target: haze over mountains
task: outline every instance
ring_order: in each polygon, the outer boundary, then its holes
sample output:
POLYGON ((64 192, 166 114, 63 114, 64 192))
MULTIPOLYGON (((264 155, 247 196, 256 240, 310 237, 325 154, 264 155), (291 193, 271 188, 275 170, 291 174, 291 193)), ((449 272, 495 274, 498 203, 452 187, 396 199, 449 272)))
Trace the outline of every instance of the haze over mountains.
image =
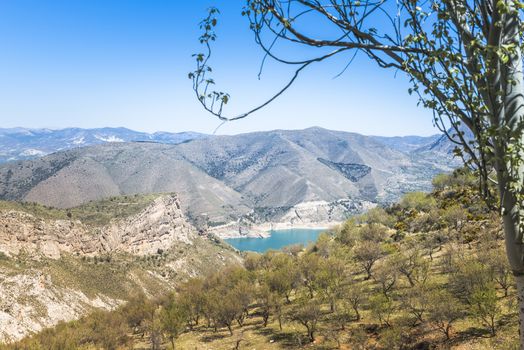
POLYGON ((139 141, 156 142, 175 144, 205 136, 199 133, 193 132, 170 133, 164 132, 149 133, 139 132, 123 128, 105 128, 91 129, 67 128, 58 130, 46 129, 14 128, 4 129, 0 128, 0 162, 23 159, 29 159, 49 154, 58 151, 72 148, 112 142, 135 142, 139 141))
POLYGON ((178 134, 159 133, 139 135, 126 129, 107 129, 66 131, 45 133, 30 131, 33 135, 16 136, 12 132, 6 137, 19 139, 18 151, 27 155, 26 146, 42 145, 33 149, 51 152, 57 144, 64 148, 77 146, 78 133, 83 133, 83 145, 97 143, 101 144, 62 151, 43 157, 30 160, 10 162, 0 166, 0 199, 32 201, 61 208, 77 206, 88 201, 124 194, 174 192, 179 193, 182 207, 191 218, 203 217, 213 226, 248 218, 254 222, 277 221, 324 221, 341 220, 350 213, 359 211, 374 204, 394 201, 403 193, 416 190, 429 190, 431 178, 438 173, 449 171, 458 164, 445 144, 449 142, 439 136, 387 138, 313 128, 303 130, 258 132, 231 136, 206 136, 192 133, 178 134), (134 142, 109 142, 136 140, 143 141, 146 136, 156 143, 134 142), (39 141, 25 141, 33 137, 39 141), (75 135, 71 139, 63 135, 75 135))

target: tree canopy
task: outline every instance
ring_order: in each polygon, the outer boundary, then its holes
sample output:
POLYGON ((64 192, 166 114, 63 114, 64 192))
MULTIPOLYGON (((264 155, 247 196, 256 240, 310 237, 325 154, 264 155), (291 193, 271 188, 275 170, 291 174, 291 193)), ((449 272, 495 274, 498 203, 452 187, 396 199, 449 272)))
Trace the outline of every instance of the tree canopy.
POLYGON ((251 31, 264 54, 264 62, 268 57, 283 64, 296 66, 295 73, 287 84, 263 104, 237 116, 230 116, 224 113, 224 106, 229 102, 230 94, 214 91, 209 62, 211 55, 211 42, 216 40, 215 32, 217 9, 211 9, 208 17, 200 24, 203 31, 200 40, 207 52, 195 55, 198 67, 189 76, 198 99, 205 109, 224 122, 245 118, 270 103, 287 90, 306 67, 349 52, 348 65, 352 62, 352 56, 362 52, 380 67, 406 73, 412 83, 409 93, 418 95, 421 104, 434 112, 434 124, 457 146, 455 153, 476 171, 481 193, 488 203, 499 208, 504 224, 506 251, 519 291, 521 326, 521 348, 524 348, 524 86, 522 54, 522 11, 524 4, 518 0, 322 0, 247 0, 242 13, 248 18, 251 31), (303 50, 296 50, 298 57, 285 57, 275 44, 280 41, 312 49, 312 56, 303 57, 303 50))

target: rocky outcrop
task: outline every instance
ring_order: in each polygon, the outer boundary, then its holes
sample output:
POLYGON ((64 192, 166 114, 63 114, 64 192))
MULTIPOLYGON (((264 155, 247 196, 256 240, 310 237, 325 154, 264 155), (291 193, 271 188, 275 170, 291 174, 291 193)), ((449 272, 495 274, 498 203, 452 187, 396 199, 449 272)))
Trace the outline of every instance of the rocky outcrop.
POLYGON ((349 199, 330 202, 322 201, 314 201, 301 203, 291 207, 273 208, 258 208, 237 221, 214 227, 207 228, 213 233, 222 238, 253 237, 265 237, 268 235, 267 231, 273 229, 300 228, 326 228, 335 226, 346 220, 349 215, 359 214, 376 206, 376 203, 365 201, 354 201, 349 199))
POLYGON ((296 224, 306 224, 324 222, 340 222, 346 220, 348 216, 358 214, 366 211, 377 205, 375 203, 364 201, 352 201, 350 198, 345 200, 339 200, 331 202, 319 201, 301 203, 288 210, 277 222, 296 224))
POLYGON ((121 221, 115 222, 102 230, 101 244, 104 251, 121 251, 136 255, 144 255, 155 254, 159 251, 169 249, 174 243, 179 242, 187 244, 191 244, 196 234, 192 225, 187 222, 181 209, 180 204, 176 196, 163 196, 156 200, 144 210, 136 215, 121 221))
POLYGON ((8 211, 6 212, 0 212, 0 251, 10 256, 17 255, 23 252, 32 255, 37 253, 54 259, 59 258, 61 252, 65 252, 73 254, 94 254, 100 251, 100 242, 98 237, 79 221, 54 220, 50 221, 39 218, 27 213, 18 211, 8 211))
POLYGON ((158 198, 138 214, 102 227, 88 227, 79 221, 61 220, 48 220, 35 217, 27 213, 16 211, 0 212, 0 252, 10 256, 17 255, 23 252, 31 255, 40 254, 47 258, 59 259, 62 253, 85 256, 90 256, 110 253, 123 252, 135 255, 145 255, 154 254, 161 250, 167 250, 176 242, 191 244, 192 238, 196 236, 194 228, 187 222, 181 209, 178 199, 175 195, 167 195, 158 198))
POLYGON ((190 276, 202 275, 229 265, 241 263, 241 257, 228 247, 203 235, 198 235, 194 227, 185 220, 177 195, 165 195, 157 198, 136 214, 123 219, 114 220, 105 226, 91 226, 80 221, 66 220, 53 220, 14 210, 0 211, 0 343, 16 340, 62 321, 74 320, 96 309, 110 310, 123 303, 137 293, 143 293, 147 296, 158 297, 172 290, 178 282, 190 276))
POLYGON ((83 315, 92 308, 113 309, 123 301, 103 296, 89 297, 81 291, 54 285, 49 277, 38 271, 30 270, 23 273, 14 275, 6 273, 0 269, 0 343, 17 340, 32 332, 37 332, 48 326, 54 325, 61 321, 68 321, 76 319, 83 315))

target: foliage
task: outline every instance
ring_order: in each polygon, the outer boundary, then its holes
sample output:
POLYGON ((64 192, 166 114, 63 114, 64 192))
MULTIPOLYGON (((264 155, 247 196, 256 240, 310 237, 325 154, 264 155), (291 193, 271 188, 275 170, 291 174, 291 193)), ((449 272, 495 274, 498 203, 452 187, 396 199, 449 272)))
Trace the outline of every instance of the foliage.
POLYGON ((315 334, 317 329, 317 325, 320 318, 322 314, 319 301, 311 299, 307 297, 301 297, 297 299, 294 307, 290 311, 288 314, 288 318, 301 324, 306 328, 308 337, 311 342, 315 342, 315 334))
POLYGON ((391 326, 390 320, 392 315, 394 311, 394 304, 392 300, 386 296, 381 294, 378 294, 371 297, 369 301, 371 312, 378 322, 386 326, 391 326))
MULTIPOLYGON (((503 220, 507 255, 518 285, 521 323, 521 347, 524 347, 524 253, 522 241, 524 226, 524 119, 522 111, 524 104, 523 45, 522 2, 517 0, 499 1, 465 1, 461 2, 404 0, 396 1, 329 1, 291 0, 283 2, 270 0, 247 0, 242 14, 247 17, 256 41, 265 54, 263 64, 268 58, 280 63, 296 67, 295 73, 283 88, 261 105, 237 116, 229 117, 222 112, 230 97, 227 93, 213 91, 214 80, 208 77, 212 70, 208 63, 211 53, 211 42, 216 40, 215 27, 217 10, 213 7, 201 25, 203 32, 199 41, 207 48, 206 53, 195 54, 197 69, 189 74, 196 96, 206 110, 224 122, 242 119, 268 105, 288 89, 303 70, 312 64, 352 52, 353 56, 348 61, 348 66, 358 53, 363 53, 379 67, 392 69, 405 73, 413 86, 407 91, 418 96, 420 104, 433 111, 434 123, 455 146, 454 153, 463 160, 464 164, 474 170, 479 183, 479 192, 489 207, 498 207, 503 220), (290 57, 279 51, 281 41, 300 47, 297 57, 290 57), (305 30, 312 19, 317 25, 313 31, 305 30), (309 56, 301 48, 315 49, 309 56)), ((433 202, 414 192, 400 202, 400 207, 426 212, 433 208, 433 202)), ((394 227, 401 231, 408 227, 398 222, 394 227)), ((445 188, 445 183, 437 179, 437 188, 445 188)), ((471 234, 465 239, 470 242, 476 238, 471 234)))
POLYGON ((417 210, 418 211, 428 212, 429 211, 436 206, 436 202, 434 197, 430 196, 425 193, 421 192, 411 192, 406 194, 401 198, 400 203, 401 208, 406 209, 408 208, 417 210))
POLYGON ((166 336, 170 341, 173 349, 175 349, 175 341, 186 328, 187 321, 188 317, 188 312, 184 305, 180 303, 173 297, 160 311, 161 326, 162 330, 166 336))
POLYGON ((498 318, 501 316, 501 310, 498 301, 496 290, 493 284, 488 284, 488 285, 475 289, 471 296, 472 313, 476 316, 483 325, 487 327, 492 335, 495 335, 496 331, 498 318))
POLYGON ((445 335, 446 339, 450 339, 452 324, 464 315, 464 307, 451 293, 445 290, 432 290, 429 298, 428 319, 435 327, 445 335))
MULTIPOLYGON (((367 216, 352 218, 336 231, 336 236, 324 236, 315 244, 306 249, 289 249, 258 254, 245 254, 244 267, 232 266, 204 275, 191 278, 179 284, 174 292, 160 299, 149 300, 142 294, 135 295, 124 305, 112 312, 97 312, 79 321, 60 324, 56 328, 44 331, 7 348, 63 349, 124 347, 140 338, 149 348, 172 347, 180 343, 193 347, 201 341, 211 342, 208 346, 219 349, 233 349, 239 343, 259 348, 260 334, 272 334, 280 347, 314 341, 311 347, 330 349, 349 342, 353 348, 365 348, 367 343, 376 341, 383 348, 411 348, 418 342, 447 346, 447 339, 461 343, 466 333, 480 325, 495 337, 506 337, 516 323, 515 314, 507 304, 514 292, 507 262, 503 257, 499 221, 491 222, 491 215, 468 218, 468 225, 483 225, 485 233, 467 243, 460 237, 467 230, 466 225, 443 224, 437 231, 407 233, 394 241, 395 230, 367 216), (460 330, 461 336, 453 336, 460 330)), ((461 196, 467 190, 450 181, 445 190, 437 190, 430 195, 434 201, 430 210, 458 206, 469 207, 461 196)), ((409 222, 417 208, 393 205, 383 209, 394 227, 400 222, 409 222)), ((481 342, 486 339, 469 335, 470 339, 481 342)))
POLYGON ((376 262, 383 256, 384 252, 380 244, 376 242, 372 241, 361 241, 354 247, 353 251, 356 261, 360 264, 367 274, 366 279, 371 278, 372 274, 372 269, 376 262))

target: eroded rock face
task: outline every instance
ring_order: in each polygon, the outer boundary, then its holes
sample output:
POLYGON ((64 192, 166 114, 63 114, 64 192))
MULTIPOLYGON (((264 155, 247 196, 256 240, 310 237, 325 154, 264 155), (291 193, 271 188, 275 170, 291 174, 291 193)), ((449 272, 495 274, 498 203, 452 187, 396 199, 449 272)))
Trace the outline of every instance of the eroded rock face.
POLYGON ((167 195, 158 198, 140 213, 125 219, 113 222, 107 226, 96 228, 86 226, 79 221, 59 220, 47 220, 35 217, 27 213, 16 211, 0 212, 0 251, 10 256, 17 255, 23 252, 30 254, 40 254, 48 258, 59 259, 62 253, 85 256, 92 256, 106 253, 123 252, 138 255, 145 255, 154 254, 161 250, 167 250, 176 242, 191 244, 193 238, 196 234, 192 225, 187 222, 180 207, 178 199, 175 195, 167 195))
POLYGON ((194 227, 186 221, 178 200, 176 196, 165 196, 159 198, 144 210, 136 215, 121 221, 115 222, 110 225, 103 230, 101 242, 105 251, 121 251, 136 255, 144 255, 155 254, 160 250, 167 250, 176 242, 182 242, 188 244, 192 244, 192 238, 196 235, 194 227))
POLYGON ((229 238, 248 237, 264 237, 268 235, 267 231, 271 229, 282 229, 298 227, 301 228, 324 228, 333 227, 342 223, 351 215, 362 213, 376 206, 376 203, 365 201, 354 201, 349 199, 330 202, 320 201, 305 202, 294 206, 277 208, 259 208, 235 222, 230 222, 223 225, 206 228, 211 232, 223 239, 229 238))
POLYGON ((93 254, 99 250, 99 246, 98 237, 91 233, 90 230, 78 221, 72 221, 60 220, 50 221, 35 217, 27 213, 16 211, 10 211, 6 212, 0 212, 0 251, 10 256, 20 254, 22 251, 31 255, 38 252, 47 257, 56 259, 60 257, 61 252, 84 254, 93 254))
POLYGON ((288 210, 279 220, 281 222, 293 224, 304 224, 319 223, 323 222, 328 223, 337 224, 346 220, 349 215, 361 213, 374 207, 377 204, 364 201, 353 201, 349 200, 341 200, 330 202, 321 201, 301 203, 288 210))
POLYGON ((27 271, 23 274, 5 274, 0 268, 0 343, 17 340, 31 333, 40 331, 44 328, 55 324, 61 321, 68 321, 76 319, 83 315, 92 308, 112 309, 121 304, 121 300, 112 299, 101 295, 96 297, 89 297, 80 291, 53 285, 49 278, 40 272, 32 270, 27 271), (28 302, 21 302, 23 298, 28 302))
POLYGON ((136 293, 143 293, 151 297, 165 294, 188 276, 200 275, 210 270, 241 262, 239 255, 205 236, 199 236, 193 226, 187 222, 176 195, 166 195, 156 199, 139 213, 123 219, 115 220, 105 226, 91 226, 78 221, 44 219, 19 211, 0 211, 0 251, 9 257, 0 254, 0 343, 17 340, 63 321, 74 320, 96 309, 110 310, 123 303, 136 293))

